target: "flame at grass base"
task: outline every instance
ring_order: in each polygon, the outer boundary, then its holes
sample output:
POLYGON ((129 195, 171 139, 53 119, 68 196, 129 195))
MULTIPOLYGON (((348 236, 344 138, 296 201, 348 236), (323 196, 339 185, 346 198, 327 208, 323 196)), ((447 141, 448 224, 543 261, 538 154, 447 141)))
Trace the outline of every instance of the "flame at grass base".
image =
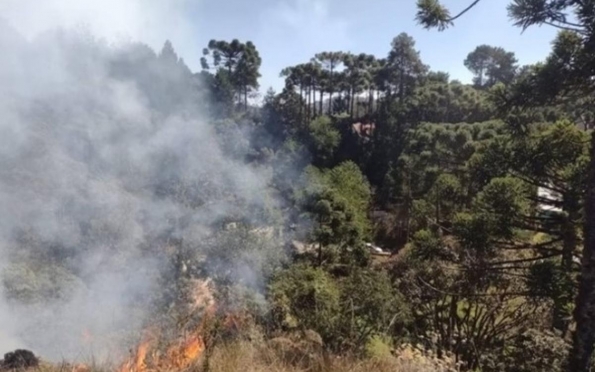
POLYGON ((133 355, 125 362, 120 367, 117 372, 143 372, 169 370, 182 370, 188 368, 199 360, 205 349, 205 344, 203 339, 199 332, 195 333, 175 342, 167 348, 165 353, 160 353, 155 347, 156 339, 152 337, 142 341, 133 355))

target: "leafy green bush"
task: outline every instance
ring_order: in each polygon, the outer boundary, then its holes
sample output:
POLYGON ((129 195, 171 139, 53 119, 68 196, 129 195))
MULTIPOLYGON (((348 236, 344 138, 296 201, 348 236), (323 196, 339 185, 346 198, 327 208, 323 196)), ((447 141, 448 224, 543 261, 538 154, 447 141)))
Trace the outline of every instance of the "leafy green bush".
POLYGON ((351 275, 342 282, 341 305, 341 337, 345 338, 344 343, 353 347, 358 348, 366 344, 371 337, 387 334, 397 326, 407 323, 409 318, 409 310, 401 294, 394 289, 387 272, 368 269, 354 270, 351 275))
POLYGON ((269 295, 273 319, 276 326, 285 329, 297 328, 306 329, 312 329, 319 333, 325 341, 329 340, 333 337, 337 319, 340 313, 340 291, 336 283, 328 273, 321 269, 300 264, 292 266, 276 275, 269 287, 269 295))
POLYGON ((283 329, 311 329, 319 332, 327 345, 333 349, 344 349, 363 350, 371 338, 386 335, 409 321, 409 311, 402 296, 393 287, 388 276, 385 272, 368 269, 352 269, 349 275, 342 279, 334 278, 324 270, 303 265, 294 265, 277 276, 271 284, 269 294, 272 305, 272 312, 275 325, 283 329))
POLYGON ((365 353, 368 358, 375 359, 382 359, 386 358, 391 357, 392 351, 391 340, 385 337, 379 336, 374 336, 368 340, 365 346, 365 353))

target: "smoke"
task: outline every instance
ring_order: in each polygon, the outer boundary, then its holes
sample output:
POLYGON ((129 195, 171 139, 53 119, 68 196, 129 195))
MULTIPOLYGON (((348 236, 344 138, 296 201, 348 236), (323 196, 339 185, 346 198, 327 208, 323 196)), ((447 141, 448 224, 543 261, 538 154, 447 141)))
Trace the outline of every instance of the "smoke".
POLYGON ((111 41, 123 40, 142 41, 154 48, 160 47, 167 38, 184 51, 193 51, 192 43, 195 39, 193 34, 193 28, 187 15, 192 13, 196 2, 189 0, 105 0, 101 1, 93 0, 3 0, 0 4, 0 16, 9 20, 19 33, 25 37, 30 39, 50 29, 61 28, 71 29, 79 27, 86 28, 93 34, 111 41))
MULTIPOLYGON (((230 216, 254 218, 251 211, 262 209, 266 202, 267 174, 242 162, 242 152, 229 153, 212 126, 203 117, 205 106, 199 83, 171 49, 165 48, 159 56, 143 44, 131 42, 108 43, 118 33, 143 34, 158 9, 169 15, 185 2, 127 1, 6 1, 0 4, 0 12, 16 26, 40 23, 38 29, 16 30, 6 22, 0 22, 0 157, 0 269, 3 275, 0 296, 0 354, 16 347, 26 347, 48 359, 106 358, 131 341, 128 337, 142 328, 163 288, 161 281, 170 259, 166 248, 183 240, 183 245, 197 251, 214 226, 230 216), (73 32, 74 19, 95 12, 97 16, 87 28, 73 32), (43 22, 54 14, 65 24, 59 31, 43 22), (120 18, 110 19, 109 8, 121 10, 120 18), (107 41, 93 37, 108 28, 107 41)), ((257 267, 241 269, 252 282, 259 275, 257 267)))

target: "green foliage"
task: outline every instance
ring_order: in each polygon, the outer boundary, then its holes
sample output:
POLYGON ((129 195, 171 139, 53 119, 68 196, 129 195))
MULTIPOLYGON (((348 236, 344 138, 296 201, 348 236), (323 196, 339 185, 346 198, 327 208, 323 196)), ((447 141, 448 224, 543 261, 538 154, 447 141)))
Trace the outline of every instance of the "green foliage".
POLYGON ((366 344, 371 337, 379 337, 397 329, 407 323, 409 319, 409 309, 401 294, 394 289, 388 275, 384 272, 364 269, 353 271, 351 275, 342 282, 341 289, 342 293, 341 298, 342 309, 341 322, 343 333, 349 336, 346 343, 352 343, 355 348, 366 344))
POLYGON ((269 287, 269 297, 271 301, 273 319, 279 325, 288 328, 312 329, 319 333, 330 347, 338 349, 345 348, 362 350, 371 339, 381 337, 400 328, 409 321, 409 310, 401 294, 394 289, 387 274, 369 269, 354 270, 347 278, 335 278, 320 268, 297 264, 277 274, 269 287))
POLYGON ((328 273, 321 269, 303 265, 294 265, 287 269, 277 274, 269 286, 269 292, 268 296, 271 304, 271 309, 275 322, 283 327, 290 328, 312 329, 319 333, 326 341, 331 341, 340 312, 340 290, 336 283, 328 273))
MULTIPOLYGON (((139 47, 133 63, 125 55, 112 66, 113 73, 134 76, 136 83, 160 78, 152 71, 147 79, 137 78, 148 71, 164 69, 176 71, 172 91, 184 90, 184 94, 160 94, 146 88, 151 104, 172 104, 179 101, 207 102, 220 149, 231 157, 273 175, 261 201, 253 204, 212 186, 209 174, 195 184, 168 178, 156 187, 158 196, 192 209, 207 204, 214 195, 234 201, 234 209, 225 211, 224 221, 193 247, 176 238, 165 281, 171 282, 171 293, 158 293, 169 302, 188 302, 184 295, 192 279, 210 277, 218 287, 220 305, 246 309, 260 317, 264 308, 258 293, 266 288, 273 330, 314 329, 331 349, 362 351, 371 357, 386 357, 404 336, 442 355, 453 355, 467 370, 504 371, 560 370, 568 349, 566 338, 578 285, 576 258, 583 253, 579 246, 592 235, 580 227, 590 223, 588 204, 590 150, 588 128, 593 122, 593 15, 591 3, 553 0, 514 0, 509 7, 510 14, 520 27, 546 23, 566 28, 554 41, 551 55, 541 64, 519 67, 513 52, 481 44, 462 62, 475 75, 474 86, 450 80, 448 73, 431 71, 422 61, 413 38, 405 33, 395 36, 385 57, 326 50, 306 61, 281 71, 286 86, 281 93, 267 92, 262 108, 249 108, 248 101, 258 91, 262 59, 252 42, 211 40, 204 52, 203 71, 193 75, 168 41, 159 54, 139 47), (389 247, 398 254, 389 258, 371 256, 363 242, 373 240, 371 216, 382 215, 396 236, 389 247), (288 262, 282 247, 291 240, 305 240, 319 260, 298 255, 296 262, 288 262), (566 12, 573 12, 576 24, 567 21, 566 12), (542 189, 555 192, 543 197, 542 189)), ((9 299, 34 304, 47 300, 66 300, 83 283, 70 270, 58 264, 23 263, 5 268, 1 282, 9 299)), ((426 27, 444 29, 481 1, 472 1, 455 16, 437 0, 417 0, 417 20, 426 27)), ((583 321, 576 331, 589 343, 593 322, 583 321)))
POLYGON ((259 70, 262 63, 262 60, 254 44, 250 41, 243 43, 236 39, 230 41, 232 42, 212 40, 208 43, 208 47, 203 50, 203 56, 201 59, 201 63, 203 70, 207 70, 215 69, 215 79, 221 81, 217 84, 220 97, 232 95, 238 103, 242 102, 246 111, 248 108, 248 95, 259 87, 258 80, 261 76, 259 70), (211 57, 211 63, 207 60, 207 56, 211 57))
POLYGON ((402 33, 393 39, 385 68, 386 85, 389 95, 396 94, 402 103, 404 98, 410 93, 417 83, 420 76, 426 73, 428 68, 422 62, 419 56, 419 52, 415 48, 415 42, 413 38, 405 33, 402 33))
POLYGON ((376 336, 372 336, 365 346, 365 353, 368 358, 375 359, 382 359, 387 358, 391 356, 393 347, 392 347, 390 338, 386 337, 376 336))
POLYGON ((481 122, 489 120, 494 116, 494 109, 487 93, 470 86, 454 82, 435 82, 431 80, 416 88, 413 93, 407 100, 408 109, 412 117, 419 122, 442 123, 481 122))
POLYGON ((298 195, 298 199, 305 207, 316 224, 313 232, 314 240, 319 242, 324 246, 333 245, 357 247, 370 231, 370 224, 367 214, 371 200, 371 194, 370 187, 364 176, 356 165, 351 162, 346 162, 330 170, 322 171, 311 166, 304 172, 305 187, 298 195))
POLYGON ((331 119, 327 116, 320 116, 309 124, 309 139, 311 151, 314 159, 313 164, 322 166, 329 165, 333 161, 335 152, 339 145, 342 136, 334 126, 331 119))
POLYGON ((565 371, 564 365, 570 348, 568 343, 556 335, 550 332, 532 329, 528 329, 520 332, 514 336, 505 348, 502 355, 496 355, 491 358, 487 357, 482 363, 484 371, 527 372, 534 372, 545 371, 560 372, 565 371))
POLYGON ((531 194, 532 189, 518 179, 509 177, 503 178, 495 178, 479 193, 475 202, 475 207, 484 213, 489 213, 492 224, 492 235, 506 239, 511 239, 514 234, 514 230, 515 222, 523 226, 522 216, 526 214, 528 210, 528 198, 531 194))
POLYGON ((428 230, 420 230, 415 232, 412 238, 410 255, 409 258, 420 262, 446 258, 448 254, 442 242, 436 234, 428 230))
POLYGON ((438 0, 418 0, 417 5, 418 11, 415 19, 426 28, 437 28, 441 31, 445 29, 452 24, 450 13, 447 8, 441 5, 438 0))
POLYGON ((514 80, 517 68, 517 60, 513 52, 506 52, 503 48, 484 45, 480 45, 468 55, 464 62, 466 67, 475 74, 474 82, 477 87, 484 88, 492 87, 498 83, 502 83, 506 85, 510 84, 514 80))

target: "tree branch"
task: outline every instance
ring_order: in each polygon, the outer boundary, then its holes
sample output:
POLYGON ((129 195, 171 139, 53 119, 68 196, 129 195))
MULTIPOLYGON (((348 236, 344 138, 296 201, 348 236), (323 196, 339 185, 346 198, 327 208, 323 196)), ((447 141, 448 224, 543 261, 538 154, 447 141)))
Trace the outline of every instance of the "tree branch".
POLYGON ((551 253, 549 254, 536 257, 524 259, 510 260, 506 261, 502 261, 490 263, 490 267, 503 265, 512 264, 524 263, 538 261, 544 259, 552 258, 558 256, 559 256, 563 253, 560 250, 559 252, 551 253))
POLYGON ((584 35, 588 33, 586 31, 582 29, 578 29, 573 27, 560 25, 550 22, 546 21, 542 22, 546 25, 563 30, 572 31, 584 35))
POLYGON ((458 14, 456 16, 449 18, 448 22, 451 22, 457 19, 466 13, 479 3, 482 0, 475 0, 466 8, 458 14))
POLYGON ((418 275, 417 279, 423 284, 430 289, 434 291, 443 295, 461 297, 465 298, 476 297, 474 298, 481 297, 497 297, 501 296, 514 297, 523 297, 531 295, 529 292, 518 292, 496 293, 471 293, 467 294, 447 292, 434 287, 430 284, 425 281, 420 277, 418 275))

